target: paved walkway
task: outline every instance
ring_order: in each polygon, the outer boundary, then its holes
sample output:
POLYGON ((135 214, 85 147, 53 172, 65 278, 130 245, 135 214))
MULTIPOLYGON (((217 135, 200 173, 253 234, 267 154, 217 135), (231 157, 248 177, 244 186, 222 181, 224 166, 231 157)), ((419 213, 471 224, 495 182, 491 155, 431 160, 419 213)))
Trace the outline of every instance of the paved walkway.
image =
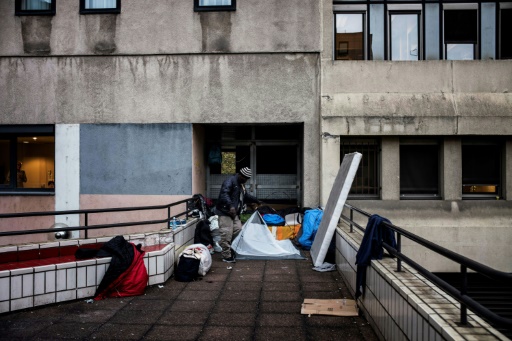
POLYGON ((219 254, 214 254, 212 270, 200 281, 187 283, 176 282, 172 277, 162 286, 148 287, 144 296, 106 299, 89 304, 82 300, 0 315, 0 340, 59 340, 64 339, 97 340, 117 339, 128 340, 227 340, 231 341, 246 340, 378 340, 365 318, 358 317, 309 316, 300 314, 301 304, 305 298, 327 299, 352 298, 337 271, 320 273, 312 270, 311 260, 261 261, 239 261, 235 264, 223 263, 219 254))

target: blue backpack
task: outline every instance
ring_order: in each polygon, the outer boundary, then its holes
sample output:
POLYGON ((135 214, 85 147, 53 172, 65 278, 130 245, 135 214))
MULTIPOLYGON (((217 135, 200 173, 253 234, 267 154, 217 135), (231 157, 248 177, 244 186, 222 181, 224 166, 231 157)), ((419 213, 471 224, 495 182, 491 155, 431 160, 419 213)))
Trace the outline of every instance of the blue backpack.
POLYGON ((208 162, 210 165, 217 164, 221 164, 222 162, 222 157, 221 148, 217 145, 213 145, 210 149, 208 158, 208 162))

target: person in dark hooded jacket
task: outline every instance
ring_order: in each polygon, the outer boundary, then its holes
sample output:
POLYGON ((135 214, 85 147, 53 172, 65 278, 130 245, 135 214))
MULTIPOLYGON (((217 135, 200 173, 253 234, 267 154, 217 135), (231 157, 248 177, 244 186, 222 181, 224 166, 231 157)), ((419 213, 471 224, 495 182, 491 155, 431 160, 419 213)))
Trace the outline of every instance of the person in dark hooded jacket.
POLYGON ((243 208, 245 203, 261 203, 258 199, 247 192, 244 185, 252 175, 250 168, 244 167, 236 174, 230 177, 224 181, 221 187, 217 203, 215 212, 219 217, 219 230, 221 238, 220 245, 222 249, 222 253, 223 261, 231 263, 235 263, 235 256, 231 251, 231 242, 241 230, 242 226, 239 216, 243 208))

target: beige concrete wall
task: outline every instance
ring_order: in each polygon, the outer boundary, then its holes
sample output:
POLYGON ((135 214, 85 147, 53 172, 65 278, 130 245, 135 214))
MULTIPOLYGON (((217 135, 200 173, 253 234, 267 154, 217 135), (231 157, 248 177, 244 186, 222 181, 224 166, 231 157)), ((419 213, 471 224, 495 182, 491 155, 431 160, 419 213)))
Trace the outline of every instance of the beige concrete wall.
POLYGON ((271 52, 293 52, 320 51, 320 2, 308 0, 286 0, 238 1, 236 12, 193 12, 193 1, 173 0, 123 0, 120 15, 79 15, 79 1, 56 1, 56 16, 26 16, 18 17, 14 15, 14 1, 0 1, 0 55, 16 56, 21 55, 55 55, 136 54, 183 54, 207 52, 218 53, 271 52))
POLYGON ((163 122, 186 123, 304 123, 304 205, 317 205, 319 201, 319 91, 318 69, 319 63, 318 54, 241 54, 213 55, 76 57, 0 58, 0 101, 3 105, 1 124, 24 124, 131 123, 159 123, 163 122))
MULTIPOLYGON (((0 213, 44 212, 47 211, 54 211, 55 207, 55 197, 51 195, 37 196, 0 196, 0 213)), ((45 217, 10 218, 0 219, 0 231, 4 232, 9 231, 13 231, 34 230, 44 228, 50 228, 55 222, 54 216, 49 216, 45 217)), ((29 234, 25 235, 4 237, 0 238, 0 245, 9 245, 44 242, 48 241, 48 234, 29 234)))
MULTIPOLYGON (((478 200, 464 201, 428 201, 424 200, 404 201, 382 201, 348 200, 347 202, 372 214, 378 214, 391 220, 392 223, 441 246, 501 271, 512 272, 512 250, 510 246, 512 242, 511 221, 512 201, 482 201, 478 200)), ((431 271, 461 271, 459 266, 406 239, 402 238, 402 252, 421 264, 431 271)), ((360 224, 365 227, 368 219, 355 214, 360 224)))
POLYGON ((193 138, 192 145, 193 143, 192 152, 193 152, 192 159, 193 164, 192 167, 192 194, 201 194, 206 197, 206 159, 207 155, 205 155, 205 131, 203 127, 198 125, 193 125, 193 138))
POLYGON ((441 166, 442 175, 441 178, 441 194, 444 200, 462 200, 462 166, 461 143, 460 137, 447 137, 444 141, 442 149, 441 166))
POLYGON ((342 161, 340 153, 340 140, 339 136, 322 135, 321 154, 322 173, 321 182, 321 200, 320 205, 324 206, 326 205, 335 179, 338 173, 342 161))
POLYGON ((317 122, 315 114, 318 108, 318 86, 317 81, 318 59, 316 54, 237 54, 233 55, 202 55, 118 57, 0 58, 0 101, 3 105, 2 124, 83 123, 148 123, 171 122, 175 123, 264 122, 317 122))
POLYGON ((333 135, 452 135, 473 134, 508 135, 512 133, 512 61, 423 61, 415 63, 409 62, 363 61, 340 61, 333 63, 322 63, 322 84, 321 113, 322 119, 328 122, 329 130, 325 131, 333 135))

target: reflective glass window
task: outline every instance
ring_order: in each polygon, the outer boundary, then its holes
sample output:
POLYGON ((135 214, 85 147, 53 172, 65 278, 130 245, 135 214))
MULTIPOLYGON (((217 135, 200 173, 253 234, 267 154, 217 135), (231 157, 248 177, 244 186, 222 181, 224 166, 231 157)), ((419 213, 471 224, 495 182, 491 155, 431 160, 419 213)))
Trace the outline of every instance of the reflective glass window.
POLYGON ((15 15, 55 15, 55 0, 15 0, 15 15))
POLYGON ((364 13, 338 13, 336 16, 336 26, 335 49, 335 59, 340 60, 365 60, 364 49, 365 42, 364 39, 364 13))
POLYGON ((194 0, 194 10, 197 11, 236 11, 236 0, 194 0))
POLYGON ((117 14, 120 13, 121 0, 80 0, 80 14, 94 14, 109 13, 113 13, 117 14))
POLYGON ((478 36, 478 32, 477 28, 478 24, 477 15, 477 10, 444 10, 444 32, 445 58, 449 60, 470 60, 475 59, 475 47, 477 43, 478 36))
POLYGON ((391 60, 419 60, 419 29, 418 31, 419 18, 419 14, 391 14, 390 18, 391 26, 391 60))

